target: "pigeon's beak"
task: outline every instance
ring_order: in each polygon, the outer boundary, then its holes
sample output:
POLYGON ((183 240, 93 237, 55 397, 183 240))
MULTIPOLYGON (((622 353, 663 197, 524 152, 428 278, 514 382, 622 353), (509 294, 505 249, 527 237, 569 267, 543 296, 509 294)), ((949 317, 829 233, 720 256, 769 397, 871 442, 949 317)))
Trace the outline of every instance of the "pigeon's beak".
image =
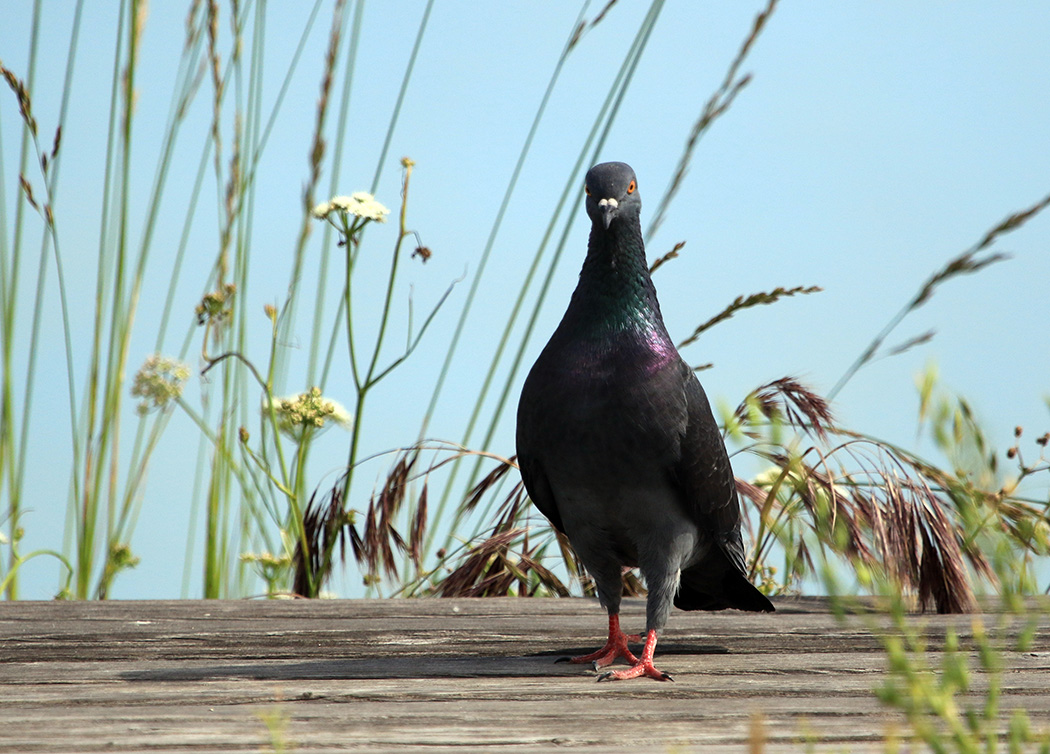
POLYGON ((618 215, 618 201, 614 198, 607 198, 599 200, 598 205, 601 211, 605 229, 608 229, 612 221, 618 215))

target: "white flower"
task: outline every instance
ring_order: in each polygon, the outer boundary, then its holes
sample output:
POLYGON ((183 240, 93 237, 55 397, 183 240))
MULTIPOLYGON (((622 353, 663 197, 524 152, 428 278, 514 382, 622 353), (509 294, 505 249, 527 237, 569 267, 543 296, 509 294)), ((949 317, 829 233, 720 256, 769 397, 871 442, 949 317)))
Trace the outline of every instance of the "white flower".
POLYGON ((352 204, 358 203, 352 197, 341 195, 331 197, 328 203, 333 210, 337 209, 344 211, 349 211, 352 204))
POLYGON ((277 569, 287 567, 291 565, 291 557, 287 553, 279 557, 274 555, 268 551, 264 551, 259 553, 247 552, 242 553, 240 557, 241 562, 248 563, 257 563, 264 568, 277 569))
POLYGON ((339 211, 366 220, 372 220, 378 222, 385 222, 390 210, 374 199, 372 194, 365 192, 356 192, 350 196, 341 195, 332 197, 329 201, 318 204, 313 210, 312 214, 319 219, 327 219, 332 212, 339 211))
POLYGON ((145 414, 154 409, 164 409, 170 401, 181 396, 184 384, 190 375, 190 368, 180 361, 155 354, 147 358, 136 374, 131 390, 131 394, 142 399, 137 409, 138 413, 145 414))
MULTIPOLYGON (((349 412, 337 402, 323 397, 319 388, 313 387, 308 391, 297 395, 274 398, 272 406, 276 416, 278 429, 295 440, 300 440, 308 427, 317 431, 324 429, 328 420, 345 428, 352 427, 353 419, 349 412)), ((269 408, 264 395, 262 410, 264 414, 268 414, 269 408)))

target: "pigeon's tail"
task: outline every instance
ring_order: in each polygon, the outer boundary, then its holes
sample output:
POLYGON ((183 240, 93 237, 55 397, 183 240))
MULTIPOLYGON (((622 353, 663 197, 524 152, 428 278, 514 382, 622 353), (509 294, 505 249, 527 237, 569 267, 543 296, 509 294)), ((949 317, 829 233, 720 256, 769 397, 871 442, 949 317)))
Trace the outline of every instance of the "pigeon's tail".
POLYGON ((679 589, 674 599, 674 604, 677 608, 688 611, 699 610, 720 610, 730 608, 746 611, 761 612, 772 612, 776 610, 771 602, 742 574, 734 567, 712 568, 710 563, 702 563, 682 571, 679 589))

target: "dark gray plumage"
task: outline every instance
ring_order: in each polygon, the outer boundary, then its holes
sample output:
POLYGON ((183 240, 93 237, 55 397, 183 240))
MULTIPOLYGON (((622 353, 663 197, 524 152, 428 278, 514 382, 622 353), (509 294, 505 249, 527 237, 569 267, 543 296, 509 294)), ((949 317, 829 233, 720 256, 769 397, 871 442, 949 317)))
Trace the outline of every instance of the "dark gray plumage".
POLYGON ((579 282, 561 322, 526 378, 518 407, 517 450, 522 479, 533 502, 558 530, 564 532, 595 582, 601 602, 609 612, 609 638, 602 650, 573 660, 602 667, 624 656, 633 667, 598 677, 619 679, 641 675, 669 679, 652 665, 657 632, 665 626, 672 604, 684 610, 736 609, 771 612, 774 606, 746 579, 740 527, 740 506, 727 453, 704 392, 695 374, 683 361, 666 331, 645 258, 639 218, 640 200, 634 171, 622 162, 597 164, 586 175, 586 207, 593 226, 579 282), (624 566, 641 569, 648 587, 646 644, 640 659, 631 654, 618 620, 624 566))

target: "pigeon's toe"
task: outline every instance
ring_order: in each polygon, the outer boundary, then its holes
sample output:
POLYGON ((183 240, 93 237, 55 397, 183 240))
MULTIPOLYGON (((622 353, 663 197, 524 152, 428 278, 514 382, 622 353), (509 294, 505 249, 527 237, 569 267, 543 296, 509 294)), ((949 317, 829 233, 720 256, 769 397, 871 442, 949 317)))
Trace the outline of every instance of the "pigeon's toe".
POLYGON ((673 677, 669 674, 659 670, 653 664, 651 660, 640 660, 635 664, 628 668, 621 669, 614 671, 608 671, 598 676, 597 681, 616 680, 625 680, 643 676, 655 679, 661 681, 674 681, 673 677))
POLYGON ((610 636, 605 646, 595 652, 575 657, 569 658, 569 662, 576 664, 592 663, 596 670, 609 665, 619 658, 623 658, 632 665, 638 662, 637 658, 630 650, 627 644, 630 637, 621 633, 619 636, 610 636))
POLYGON ((556 662, 567 661, 576 664, 592 663, 595 670, 608 666, 621 657, 633 666, 640 661, 630 650, 628 646, 628 641, 640 641, 640 636, 624 634, 620 628, 618 614, 613 613, 609 619, 609 632, 606 644, 600 649, 592 653, 570 658, 560 658, 556 662))

